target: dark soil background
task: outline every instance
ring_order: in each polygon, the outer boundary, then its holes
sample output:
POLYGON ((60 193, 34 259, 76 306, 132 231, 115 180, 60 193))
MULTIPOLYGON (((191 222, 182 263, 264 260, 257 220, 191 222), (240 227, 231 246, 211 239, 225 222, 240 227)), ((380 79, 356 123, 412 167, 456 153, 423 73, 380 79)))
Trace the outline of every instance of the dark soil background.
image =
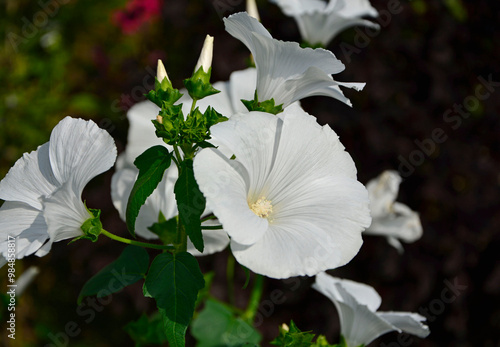
MULTIPOLYGON (((398 199, 420 213, 425 234, 418 242, 405 245, 405 254, 399 255, 383 238, 367 236, 360 252, 350 264, 329 273, 372 285, 383 298, 381 310, 412 311, 427 315, 431 333, 426 340, 391 333, 373 342, 370 346, 500 346, 500 234, 500 147, 499 143, 500 83, 490 82, 487 97, 481 81, 499 81, 500 35, 500 1, 462 2, 401 1, 401 11, 392 15, 380 31, 370 37, 363 28, 346 30, 328 46, 345 63, 346 71, 334 77, 338 80, 368 82, 363 92, 345 91, 354 106, 350 108, 333 99, 314 97, 302 101, 303 107, 323 124, 330 124, 356 162, 360 181, 365 183, 386 169, 400 170, 404 178, 398 199), (348 56, 342 48, 357 45, 356 52, 348 56), (432 150, 424 153, 417 143, 427 143, 432 150), (437 131, 440 144, 430 140, 437 131)), ((143 85, 149 68, 154 70, 157 58, 162 58, 176 87, 192 72, 206 32, 216 37, 212 81, 227 80, 232 71, 244 68, 248 52, 242 44, 227 34, 217 10, 225 15, 245 9, 239 1, 164 1, 160 17, 131 36, 122 34, 101 11, 97 1, 73 1, 61 8, 58 16, 65 49, 71 52, 64 68, 69 87, 57 90, 62 95, 60 107, 44 108, 43 98, 22 100, 21 105, 40 102, 40 109, 51 119, 41 123, 47 130, 30 143, 3 144, 2 153, 2 173, 6 172, 23 151, 31 150, 47 140, 51 128, 68 113, 94 119, 109 130, 121 151, 126 143, 127 123, 124 110, 142 97, 133 88, 143 85), (79 107, 65 101, 83 93, 94 96, 94 108, 79 107)), ((69 245, 59 242, 45 258, 28 257, 18 267, 38 266, 42 272, 18 304, 18 340, 13 346, 42 346, 58 339, 65 346, 61 333, 69 322, 74 321, 82 331, 67 341, 69 346, 132 346, 133 342, 122 329, 125 324, 154 309, 154 301, 142 297, 140 283, 110 297, 110 303, 96 310, 95 318, 88 323, 78 314, 76 300, 80 289, 89 278, 121 253, 123 246, 102 238, 98 243, 79 242, 69 245)), ((313 278, 297 278, 284 281, 267 280, 263 298, 266 303, 259 310, 260 329, 266 343, 277 335, 279 325, 292 319, 302 329, 326 335, 330 342, 337 341, 339 330, 338 317, 332 302, 310 288, 313 278), (283 293, 284 302, 268 304, 276 289, 283 293)), ((109 187, 112 171, 93 180, 84 193, 87 205, 103 209, 105 229, 126 236, 125 226, 112 206, 109 187)), ((262 21, 276 39, 299 40, 299 34, 294 20, 286 17, 275 6, 259 0, 262 21)), ((225 270, 227 252, 199 259, 203 270, 216 270, 212 294, 227 301, 225 270)), ((44 60, 46 53, 28 47, 16 54, 3 53, 6 70, 16 66, 21 54, 30 61, 44 60)), ((23 1, 21 6, 10 12, 9 23, 19 31, 22 16, 37 11, 35 6, 23 1)), ((241 289, 245 280, 244 271, 237 266, 237 303, 244 308, 250 291, 241 289)), ((1 108, 1 119, 23 126, 22 107, 15 109, 1 108)), ((27 88, 34 78, 19 81, 23 85, 14 87, 7 70, 2 75, 6 95, 9 88, 27 88)), ((371 0, 379 11, 387 9, 388 1, 371 0)), ((47 64, 43 69, 64 69, 58 64, 47 64)), ((125 1, 112 1, 110 6, 123 7, 125 1)), ((6 123, 1 122, 7 135, 13 131, 6 123)))

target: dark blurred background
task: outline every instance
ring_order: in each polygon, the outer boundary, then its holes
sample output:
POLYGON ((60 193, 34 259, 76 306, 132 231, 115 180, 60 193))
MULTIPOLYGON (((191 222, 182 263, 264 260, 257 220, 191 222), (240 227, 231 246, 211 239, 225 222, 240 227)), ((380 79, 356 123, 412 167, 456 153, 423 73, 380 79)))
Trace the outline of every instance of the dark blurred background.
MULTIPOLYGON (((420 212, 425 234, 419 241, 406 245, 402 256, 382 238, 367 236, 359 254, 347 266, 330 272, 334 275, 373 285, 383 298, 381 310, 412 311, 428 315, 431 334, 426 340, 389 333, 370 346, 500 346, 500 235, 500 159, 498 115, 500 111, 499 36, 500 1, 401 1, 401 11, 385 16, 380 32, 367 34, 364 28, 346 30, 328 46, 346 64, 346 71, 334 77, 338 80, 368 82, 363 92, 345 91, 353 104, 352 109, 331 98, 315 97, 303 100, 303 107, 323 124, 330 123, 357 164, 360 182, 365 183, 386 169, 399 169, 404 178, 398 200, 420 212), (443 301, 443 290, 453 287, 455 299, 443 301), (437 130, 440 141, 430 141, 437 130), (428 144, 427 153, 419 144, 428 144)), ((162 59, 175 86, 191 74, 206 34, 216 36, 212 80, 227 80, 232 71, 244 68, 249 51, 225 32, 221 17, 244 9, 243 0, 184 1, 66 0, 50 1, 2 0, 0 30, 5 39, 0 56, 0 178, 22 154, 47 141, 51 130, 66 114, 94 120, 113 135, 120 151, 124 149, 128 124, 125 110, 143 98, 142 94, 151 87, 158 57, 162 59)), ((103 238, 94 244, 83 241, 68 245, 63 242, 55 244, 50 254, 42 258, 30 257, 17 262, 18 273, 34 264, 42 271, 18 303, 17 339, 10 342, 2 332, 2 342, 14 346, 43 346, 56 340, 69 322, 75 322, 82 331, 68 341, 70 346, 133 346, 122 326, 155 308, 153 300, 143 298, 139 282, 110 298, 110 303, 95 310, 95 317, 87 323, 77 311, 76 299, 84 282, 119 255, 124 247, 103 238)), ((286 301, 259 311, 263 322, 259 327, 266 343, 277 335, 279 325, 292 319, 302 329, 325 334, 330 342, 337 341, 339 330, 337 313, 328 299, 310 288, 313 279, 267 280, 263 299, 268 299, 274 289, 282 290, 286 301)), ((103 209, 105 229, 126 236, 126 229, 110 201, 111 171, 93 180, 84 193, 88 206, 103 209)), ((265 1, 258 1, 262 22, 278 40, 300 40, 295 20, 284 16, 277 7, 265 1)), ((212 295, 227 301, 225 270, 228 251, 200 259, 203 270, 216 270, 212 295)), ((250 291, 241 289, 246 278, 243 270, 237 266, 237 303, 244 307, 250 291)), ((389 1, 371 0, 378 11, 387 10, 389 1)), ((1 270, 1 287, 6 289, 6 267, 1 270)))

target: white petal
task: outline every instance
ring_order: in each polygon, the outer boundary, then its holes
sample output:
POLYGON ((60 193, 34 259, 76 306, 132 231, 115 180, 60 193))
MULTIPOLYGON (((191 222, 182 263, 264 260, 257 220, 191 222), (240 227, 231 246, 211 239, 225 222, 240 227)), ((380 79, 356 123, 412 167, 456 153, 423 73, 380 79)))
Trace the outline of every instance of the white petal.
POLYGON ((370 2, 367 0, 350 0, 345 2, 346 4, 339 13, 345 17, 356 17, 367 16, 376 17, 378 16, 378 12, 375 8, 371 6, 370 2))
POLYGON ((0 198, 7 201, 16 201, 23 202, 41 211, 42 207, 40 200, 40 196, 49 195, 60 185, 55 178, 50 165, 49 154, 49 143, 47 142, 36 150, 29 153, 25 153, 15 164, 9 171, 6 176, 0 183, 0 198))
POLYGON ((44 207, 43 214, 48 227, 47 231, 50 237, 51 242, 55 242, 84 235, 81 227, 85 221, 92 217, 81 200, 81 198, 77 191, 80 188, 68 181, 50 197, 43 199, 44 207))
POLYGON ((247 69, 231 73, 229 83, 229 92, 230 98, 232 102, 233 113, 244 113, 249 112, 245 106, 240 100, 253 100, 256 88, 257 74, 257 70, 254 68, 247 68, 247 69))
POLYGON ((430 332, 429 327, 422 323, 426 318, 416 313, 404 312, 378 312, 377 315, 390 323, 404 332, 423 338, 429 335, 430 332))
POLYGON ((307 11, 311 12, 316 11, 321 11, 325 9, 326 5, 325 1, 321 0, 271 0, 271 2, 276 3, 286 15, 291 16, 302 13, 307 11))
POLYGON ((196 180, 200 188, 207 200, 207 208, 211 209, 217 217, 230 237, 243 244, 251 244, 257 241, 264 233, 267 229, 268 222, 254 214, 249 207, 247 199, 247 184, 243 176, 249 176, 242 167, 237 169, 234 167, 237 163, 222 156, 219 151, 212 149, 204 149, 195 157, 194 164, 194 168, 196 180))
MULTIPOLYGON (((124 153, 126 158, 123 164, 135 167, 133 164, 134 160, 147 149, 156 145, 166 145, 162 140, 155 135, 155 128, 151 121, 155 119, 161 109, 152 102, 148 100, 133 105, 127 112, 127 117, 129 121, 129 126, 126 149, 124 153)), ((123 167, 117 165, 118 168, 123 167)))
POLYGON ((381 302, 381 298, 374 288, 365 284, 356 282, 346 279, 342 279, 331 276, 323 272, 317 275, 313 288, 317 290, 332 300, 343 301, 342 297, 338 291, 337 292, 336 284, 341 284, 347 292, 351 294, 357 302, 367 306, 369 310, 375 312, 380 306, 381 302))
POLYGON ((19 259, 36 252, 44 243, 48 238, 47 227, 41 211, 23 203, 6 201, 0 209, 0 232, 1 238, 0 249, 0 253, 7 257, 7 250, 8 236, 16 237, 16 257, 19 259))
POLYGON ((99 128, 93 121, 88 121, 66 117, 53 130, 51 135, 49 156, 54 175, 61 184, 71 179, 75 182, 75 186, 81 194, 85 186, 91 179, 112 167, 116 159, 117 153, 116 147, 114 141, 107 131, 99 128))

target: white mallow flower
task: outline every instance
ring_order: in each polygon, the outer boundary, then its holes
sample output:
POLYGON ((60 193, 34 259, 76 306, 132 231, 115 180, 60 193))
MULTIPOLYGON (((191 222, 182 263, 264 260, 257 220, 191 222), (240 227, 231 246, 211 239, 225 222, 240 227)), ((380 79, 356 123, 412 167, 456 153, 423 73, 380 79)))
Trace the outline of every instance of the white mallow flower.
POLYGON ((313 288, 328 297, 334 304, 339 314, 341 329, 341 335, 344 337, 348 347, 352 347, 365 346, 378 337, 384 334, 392 331, 403 332, 423 338, 427 336, 430 332, 428 327, 422 323, 426 318, 416 313, 404 312, 376 312, 381 303, 381 299, 378 293, 370 286, 352 281, 333 277, 323 272, 317 275, 313 288))
POLYGON ((99 128, 94 122, 66 117, 52 131, 49 142, 42 145, 35 151, 25 154, 15 164, 0 183, 0 196, 5 202, 0 209, 0 253, 7 257, 9 236, 16 238, 16 255, 18 259, 36 252, 39 257, 48 253, 53 242, 59 241, 83 235, 81 227, 86 220, 93 217, 88 211, 81 199, 82 190, 90 180, 113 166, 117 153, 114 141, 106 131, 99 128))
MULTIPOLYGON (((171 148, 155 135, 155 129, 151 121, 159 113, 159 109, 153 102, 145 101, 135 105, 128 111, 127 116, 130 124, 128 134, 128 141, 126 149, 117 159, 117 169, 112 178, 111 193, 114 206, 119 212, 121 218, 125 221, 127 202, 139 171, 133 164, 135 158, 152 146, 161 145, 171 148)), ((158 239, 157 235, 151 232, 148 228, 158 221, 160 211, 168 221, 178 214, 174 192, 174 186, 178 176, 177 166, 172 162, 170 168, 165 171, 163 178, 156 189, 141 208, 136 221, 136 234, 146 239, 158 239)), ((203 256, 223 250, 229 244, 229 238, 223 230, 202 230, 205 246, 203 256)), ((196 256, 201 255, 188 239, 188 251, 196 256)), ((213 220, 204 221, 203 226, 211 226, 219 224, 213 220)), ((206 210, 204 215, 209 215, 210 211, 206 210)))
POLYGON ((331 0, 327 1, 319 0, 270 0, 277 4, 287 16, 294 17, 298 25, 302 38, 310 44, 314 45, 321 44, 326 47, 334 37, 347 28, 360 25, 370 27, 378 30, 380 27, 377 23, 364 19, 365 16, 374 17, 378 16, 377 10, 372 6, 368 0, 331 0))
POLYGON ((366 186, 369 194, 372 223, 365 231, 366 234, 378 235, 387 237, 389 243, 396 248, 399 252, 403 252, 403 248, 399 240, 409 243, 416 241, 422 236, 423 231, 420 219, 419 214, 403 204, 395 201, 397 197, 400 184, 402 180, 398 172, 390 170, 385 171, 376 178, 369 181, 366 186))
POLYGON ((207 73, 210 68, 211 68, 213 55, 213 49, 214 39, 211 35, 206 35, 206 36, 199 59, 195 67, 195 73, 201 66, 203 69, 203 71, 207 73))
POLYGON ((255 272, 274 278, 285 278, 302 275, 312 276, 321 271, 338 267, 347 263, 356 255, 362 243, 361 233, 370 223, 368 195, 363 185, 357 181, 355 165, 336 135, 328 126, 321 127, 314 118, 298 107, 289 107, 278 117, 268 113, 254 112, 233 115, 228 121, 217 124, 210 129, 223 151, 212 148, 203 149, 194 159, 195 178, 207 200, 207 205, 218 218, 231 239, 231 249, 238 262, 255 272))
POLYGON ((345 67, 335 56, 332 52, 322 49, 301 48, 298 43, 275 40, 259 21, 245 13, 241 12, 224 19, 226 31, 236 38, 243 42, 252 53, 257 70, 256 89, 258 94, 259 102, 274 99, 276 104, 285 107, 298 100, 315 95, 331 96, 351 106, 351 104, 341 91, 340 86, 361 90, 365 83, 345 83, 335 81, 331 75, 343 71, 345 67))

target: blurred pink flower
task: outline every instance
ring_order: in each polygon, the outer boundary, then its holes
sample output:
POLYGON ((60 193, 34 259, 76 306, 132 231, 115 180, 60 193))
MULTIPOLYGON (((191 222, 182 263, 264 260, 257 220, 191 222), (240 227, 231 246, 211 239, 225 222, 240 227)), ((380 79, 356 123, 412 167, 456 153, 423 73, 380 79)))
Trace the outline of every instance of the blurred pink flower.
POLYGON ((130 0, 124 9, 116 10, 112 15, 113 23, 121 28, 122 32, 125 34, 131 34, 136 32, 141 26, 152 18, 160 14, 162 4, 162 0, 130 0))

